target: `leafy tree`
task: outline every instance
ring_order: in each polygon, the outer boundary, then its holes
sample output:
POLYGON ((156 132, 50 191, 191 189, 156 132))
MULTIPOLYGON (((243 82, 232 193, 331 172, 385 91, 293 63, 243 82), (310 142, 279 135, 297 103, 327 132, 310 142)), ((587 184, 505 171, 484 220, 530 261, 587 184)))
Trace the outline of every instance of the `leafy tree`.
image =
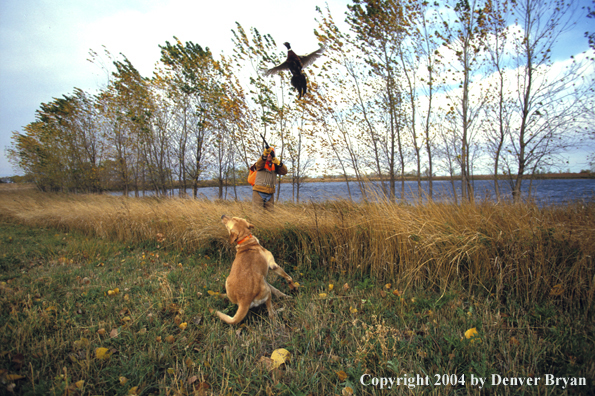
POLYGON ((25 171, 32 174, 39 188, 45 191, 74 191, 97 192, 101 190, 100 176, 103 147, 100 137, 94 103, 94 99, 79 89, 75 89, 74 95, 65 95, 48 103, 42 103, 36 114, 36 121, 26 126, 24 134, 13 133, 13 147, 10 151, 12 159, 25 171))
POLYGON ((395 190, 396 172, 400 168, 401 178, 401 198, 404 199, 405 189, 405 158, 403 137, 404 123, 404 112, 403 94, 399 80, 402 70, 398 62, 399 47, 398 43, 404 39, 405 27, 408 22, 405 18, 405 10, 401 3, 390 0, 374 0, 364 1, 356 0, 353 5, 348 5, 349 13, 348 20, 350 27, 356 34, 360 50, 367 56, 366 61, 370 67, 371 72, 380 79, 381 83, 377 88, 375 101, 381 120, 380 125, 384 125, 386 134, 382 138, 376 133, 377 128, 370 127, 369 129, 378 175, 382 175, 382 162, 386 161, 388 169, 388 177, 390 192, 390 198, 394 199, 396 195, 395 190), (384 156, 381 155, 384 150, 384 156))
POLYGON ((191 179, 193 196, 197 196, 198 183, 202 174, 208 167, 208 145, 209 137, 217 116, 212 111, 215 105, 212 91, 213 77, 218 67, 209 49, 203 49, 200 45, 190 42, 183 43, 176 38, 176 44, 167 43, 161 47, 161 61, 164 65, 164 69, 155 74, 155 82, 160 84, 166 92, 166 98, 173 103, 175 124, 171 134, 175 141, 173 148, 177 162, 177 171, 181 194, 185 193, 187 187, 186 180, 191 179))
POLYGON ((447 91, 447 95, 452 102, 450 111, 460 117, 460 131, 458 131, 460 144, 459 162, 461 167, 461 191, 463 199, 470 200, 474 197, 471 182, 471 172, 472 164, 471 160, 472 146, 481 121, 479 116, 485 99, 480 91, 473 99, 472 84, 483 77, 482 68, 485 59, 482 50, 482 44, 486 34, 486 21, 492 4, 488 1, 482 3, 478 0, 458 0, 453 9, 454 13, 445 15, 444 22, 445 30, 441 37, 444 41, 444 45, 454 54, 456 61, 449 64, 453 69, 453 83, 459 85, 447 91))

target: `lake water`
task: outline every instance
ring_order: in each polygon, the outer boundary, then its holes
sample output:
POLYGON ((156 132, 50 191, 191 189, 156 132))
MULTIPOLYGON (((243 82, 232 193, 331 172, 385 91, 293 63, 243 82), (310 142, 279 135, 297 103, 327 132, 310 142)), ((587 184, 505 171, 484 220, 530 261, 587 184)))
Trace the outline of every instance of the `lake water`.
MULTIPOLYGON (((531 189, 531 198, 541 205, 552 204, 561 204, 578 201, 590 201, 595 200, 595 179, 544 179, 542 180, 534 180, 531 189)), ((300 188, 300 201, 320 201, 340 199, 349 199, 349 191, 345 182, 313 182, 302 184, 300 188)), ((478 180, 473 182, 475 199, 495 199, 494 184, 493 180, 478 180)), ((453 193, 451 181, 433 181, 435 201, 453 201, 453 193)), ((235 194, 232 186, 224 190, 224 199, 233 199, 237 196, 238 200, 249 200, 252 196, 252 186, 237 186, 235 194)), ((416 181, 405 181, 406 201, 413 202, 417 201, 418 194, 416 181)), ((214 187, 198 188, 199 198, 218 199, 218 188, 214 187)), ((280 201, 290 201, 294 199, 294 195, 291 184, 281 184, 280 201)), ((351 196, 354 201, 362 201, 362 194, 356 182, 349 182, 351 196)), ((500 181, 499 184, 502 198, 511 199, 511 187, 507 181, 500 181)), ((529 181, 524 181, 522 192, 525 200, 528 196, 529 181)), ((379 182, 374 182, 368 187, 372 190, 380 191, 381 186, 379 182)), ((459 198, 461 182, 455 180, 455 188, 459 198)), ((396 184, 396 194, 400 199, 401 183, 396 184)), ((424 181, 421 185, 423 190, 427 193, 428 183, 424 181)), ((154 195, 153 192, 147 191, 146 195, 154 195)), ((173 194, 177 196, 179 191, 174 190, 173 194)), ((192 190, 187 190, 188 194, 192 194, 192 190)), ((118 196, 123 193, 113 193, 118 196)), ((135 195, 133 191, 130 195, 135 195)))

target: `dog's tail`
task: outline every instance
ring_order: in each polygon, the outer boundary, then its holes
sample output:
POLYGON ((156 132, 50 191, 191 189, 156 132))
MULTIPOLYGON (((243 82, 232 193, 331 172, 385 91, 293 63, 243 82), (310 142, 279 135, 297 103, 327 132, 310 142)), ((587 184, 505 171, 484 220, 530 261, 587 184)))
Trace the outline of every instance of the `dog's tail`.
POLYGON ((248 312, 250 306, 244 305, 243 304, 238 306, 238 309, 236 313, 233 318, 217 310, 217 314, 220 319, 226 323, 232 325, 238 324, 239 323, 244 319, 248 312))

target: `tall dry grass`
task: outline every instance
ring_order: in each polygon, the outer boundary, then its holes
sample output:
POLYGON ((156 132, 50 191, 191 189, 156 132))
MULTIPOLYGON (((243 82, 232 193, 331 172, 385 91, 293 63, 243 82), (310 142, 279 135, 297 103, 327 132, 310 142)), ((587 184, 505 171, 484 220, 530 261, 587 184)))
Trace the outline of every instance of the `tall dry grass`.
POLYGON ((595 289, 595 271, 592 264, 595 251, 595 204, 585 204, 541 208, 531 204, 499 204, 487 202, 459 205, 438 203, 410 206, 386 202, 357 204, 345 201, 297 204, 277 204, 274 214, 259 215, 254 213, 249 202, 217 202, 180 199, 128 198, 99 195, 54 195, 31 192, 1 192, 0 197, 0 215, 3 219, 37 227, 52 227, 64 230, 76 230, 91 235, 132 243, 156 242, 158 233, 165 237, 165 244, 190 253, 202 249, 218 250, 230 258, 231 247, 226 241, 227 234, 220 221, 221 214, 245 217, 256 226, 255 233, 264 245, 275 254, 279 262, 322 269, 329 276, 340 273, 373 277, 390 282, 404 290, 411 288, 432 288, 443 291, 462 286, 470 291, 483 290, 502 300, 510 294, 527 301, 538 301, 545 298, 557 299, 565 303, 591 306, 595 289))

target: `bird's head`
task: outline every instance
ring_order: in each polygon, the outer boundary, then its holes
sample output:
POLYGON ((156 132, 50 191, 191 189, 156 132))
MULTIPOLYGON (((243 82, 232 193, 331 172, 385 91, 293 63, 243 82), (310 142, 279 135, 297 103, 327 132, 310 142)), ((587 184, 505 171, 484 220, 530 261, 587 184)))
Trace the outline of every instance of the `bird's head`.
POLYGON ((289 43, 287 42, 283 43, 284 47, 285 45, 287 49, 290 50, 291 48, 289 43))

